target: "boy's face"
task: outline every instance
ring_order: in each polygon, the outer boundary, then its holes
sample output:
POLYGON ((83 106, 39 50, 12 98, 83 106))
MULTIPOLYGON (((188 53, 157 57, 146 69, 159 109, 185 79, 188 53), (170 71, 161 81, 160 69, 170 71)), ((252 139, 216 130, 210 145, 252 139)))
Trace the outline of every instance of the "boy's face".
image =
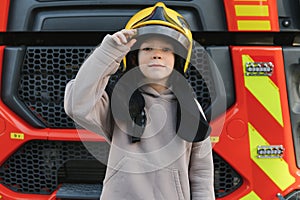
POLYGON ((167 80, 167 79, 172 72, 174 67, 175 60, 174 49, 172 45, 161 38, 157 37, 155 37, 145 41, 141 44, 140 49, 138 55, 138 61, 140 69, 146 78, 153 80, 158 82, 167 80))

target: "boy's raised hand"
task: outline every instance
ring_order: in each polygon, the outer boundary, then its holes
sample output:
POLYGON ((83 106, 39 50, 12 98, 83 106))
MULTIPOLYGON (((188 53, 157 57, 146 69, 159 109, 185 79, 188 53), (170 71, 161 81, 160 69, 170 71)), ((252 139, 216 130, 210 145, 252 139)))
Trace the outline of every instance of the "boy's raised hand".
POLYGON ((132 39, 132 38, 137 32, 137 30, 133 29, 128 30, 124 29, 121 30, 117 32, 112 35, 112 39, 119 45, 124 45, 130 48, 130 47, 134 46, 133 45, 136 41, 136 39, 132 39))

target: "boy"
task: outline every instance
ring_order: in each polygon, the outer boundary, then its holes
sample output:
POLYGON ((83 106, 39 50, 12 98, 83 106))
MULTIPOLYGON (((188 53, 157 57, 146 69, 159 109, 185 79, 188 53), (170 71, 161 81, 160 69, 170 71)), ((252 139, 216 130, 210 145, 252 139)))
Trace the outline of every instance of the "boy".
POLYGON ((100 199, 157 200, 215 199, 213 187, 213 169, 212 150, 209 135, 209 128, 199 104, 194 99, 182 75, 186 72, 191 53, 192 43, 191 33, 186 22, 180 14, 166 7, 163 3, 159 2, 154 6, 140 11, 130 19, 125 29, 106 36, 101 44, 84 63, 80 69, 75 79, 68 83, 65 94, 65 111, 76 122, 85 128, 103 135, 111 145, 106 175, 103 185, 103 190, 100 199), (124 64, 124 74, 112 89, 108 84, 110 76, 118 70, 122 59, 124 64))

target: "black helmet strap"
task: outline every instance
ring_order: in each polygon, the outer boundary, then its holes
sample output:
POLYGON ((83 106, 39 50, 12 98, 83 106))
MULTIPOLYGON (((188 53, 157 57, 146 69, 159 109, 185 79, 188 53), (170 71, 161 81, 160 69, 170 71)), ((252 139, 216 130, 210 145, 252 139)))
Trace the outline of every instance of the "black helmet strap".
MULTIPOLYGON (((176 132, 178 136, 185 140, 189 142, 199 142, 205 140, 210 134, 211 130, 209 124, 199 109, 195 112, 199 112, 199 115, 195 115, 190 109, 186 109, 185 107, 181 107, 179 102, 177 100, 177 113, 176 128, 176 132), (200 120, 197 120, 198 124, 197 133, 182 132, 179 128, 180 128, 182 121, 182 116, 183 111, 185 113, 185 117, 190 118, 183 121, 195 121, 196 116, 200 116, 200 120)), ((130 115, 132 119, 132 127, 133 133, 129 137, 132 143, 139 142, 144 131, 147 122, 147 118, 145 112, 145 102, 144 98, 139 90, 136 90, 132 96, 129 103, 129 109, 130 115), (137 126, 140 127, 141 128, 137 128, 137 126)))

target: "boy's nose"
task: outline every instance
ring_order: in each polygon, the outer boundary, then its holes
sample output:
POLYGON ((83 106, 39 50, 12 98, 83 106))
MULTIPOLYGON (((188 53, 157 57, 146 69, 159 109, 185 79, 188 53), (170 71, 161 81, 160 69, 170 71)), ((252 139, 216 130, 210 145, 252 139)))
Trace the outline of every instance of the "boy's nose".
POLYGON ((152 55, 153 59, 161 59, 161 56, 157 55, 153 55, 153 57, 152 55))
POLYGON ((161 53, 162 50, 160 49, 154 49, 153 52, 152 58, 155 59, 161 59, 162 58, 161 53))

